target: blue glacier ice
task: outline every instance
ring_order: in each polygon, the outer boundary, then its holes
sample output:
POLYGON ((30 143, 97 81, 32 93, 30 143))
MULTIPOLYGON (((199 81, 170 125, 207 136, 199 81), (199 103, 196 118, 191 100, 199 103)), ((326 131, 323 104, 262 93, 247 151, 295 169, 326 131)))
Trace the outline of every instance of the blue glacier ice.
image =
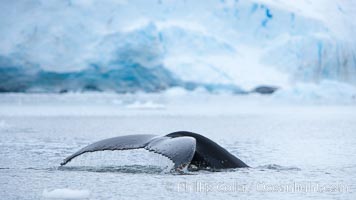
POLYGON ((37 0, 27 1, 2 1, 0 16, 0 92, 46 92, 93 91, 138 92, 136 91, 157 92, 173 87, 181 87, 191 90, 202 87, 211 92, 228 90, 239 94, 262 85, 268 85, 284 88, 296 87, 301 83, 319 84, 329 80, 356 87, 356 23, 354 23, 356 3, 351 1, 323 0, 290 2, 281 2, 277 0, 216 0, 198 1, 152 0, 113 1, 83 0, 57 0, 51 1, 37 0))

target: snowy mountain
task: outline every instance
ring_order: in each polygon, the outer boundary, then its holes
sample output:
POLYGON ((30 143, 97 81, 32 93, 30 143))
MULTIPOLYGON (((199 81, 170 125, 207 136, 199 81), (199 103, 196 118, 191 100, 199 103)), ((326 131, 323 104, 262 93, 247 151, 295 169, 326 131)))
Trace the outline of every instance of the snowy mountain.
POLYGON ((325 80, 356 86, 356 21, 356 3, 352 1, 320 0, 283 1, 277 0, 229 0, 186 1, 164 0, 153 1, 139 0, 126 1, 104 0, 58 0, 54 1, 36 0, 26 1, 2 1, 0 16, 0 91, 45 92, 76 91, 90 90, 126 92, 145 91, 154 92, 177 86, 192 89, 203 87, 209 90, 231 88, 236 92, 242 88, 247 90, 260 85, 271 85, 283 88, 292 88, 301 83, 309 83, 322 84, 325 80))

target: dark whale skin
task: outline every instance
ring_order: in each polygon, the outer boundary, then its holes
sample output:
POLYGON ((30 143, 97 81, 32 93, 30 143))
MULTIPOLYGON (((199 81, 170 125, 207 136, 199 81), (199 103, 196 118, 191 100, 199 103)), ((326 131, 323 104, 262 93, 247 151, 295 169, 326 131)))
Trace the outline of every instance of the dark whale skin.
POLYGON ((195 165, 198 169, 205 168, 218 169, 239 168, 250 167, 239 159, 230 153, 225 149, 213 141, 208 138, 196 133, 185 131, 177 131, 179 132, 174 132, 167 135, 166 136, 171 138, 186 136, 195 138, 196 142, 196 150, 190 165, 195 165))

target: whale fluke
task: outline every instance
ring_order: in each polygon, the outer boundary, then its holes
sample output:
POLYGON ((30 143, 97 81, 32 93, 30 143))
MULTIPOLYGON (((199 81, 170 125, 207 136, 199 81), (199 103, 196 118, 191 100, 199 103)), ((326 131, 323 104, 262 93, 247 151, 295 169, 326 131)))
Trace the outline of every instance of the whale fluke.
POLYGON ((233 168, 248 167, 246 164, 213 141, 201 135, 195 133, 183 131, 175 132, 165 136, 149 135, 133 135, 121 136, 102 140, 89 145, 81 149, 75 153, 64 159, 61 165, 65 165, 74 158, 85 153, 98 151, 113 150, 123 150, 138 149, 142 148, 152 152, 160 154, 170 159, 174 164, 174 169, 179 171, 187 166, 190 167, 194 167, 198 169, 218 169, 233 168))
POLYGON ((128 136, 123 136, 106 139, 96 142, 85 147, 76 152, 65 159, 63 161, 60 165, 64 165, 71 161, 74 158, 82 154, 90 152, 109 150, 123 150, 136 149, 143 148, 157 135, 126 135, 128 136))

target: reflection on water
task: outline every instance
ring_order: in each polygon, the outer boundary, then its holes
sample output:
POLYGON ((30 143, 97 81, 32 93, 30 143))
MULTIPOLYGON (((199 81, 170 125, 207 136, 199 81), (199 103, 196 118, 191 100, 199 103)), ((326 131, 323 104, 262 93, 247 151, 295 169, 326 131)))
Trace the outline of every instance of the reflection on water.
POLYGON ((132 165, 125 165, 123 166, 104 166, 100 167, 86 166, 62 166, 58 167, 58 170, 69 171, 80 171, 95 172, 122 173, 127 173, 138 174, 142 173, 153 174, 163 174, 168 173, 171 171, 164 168, 163 168, 156 166, 152 166, 132 165))

